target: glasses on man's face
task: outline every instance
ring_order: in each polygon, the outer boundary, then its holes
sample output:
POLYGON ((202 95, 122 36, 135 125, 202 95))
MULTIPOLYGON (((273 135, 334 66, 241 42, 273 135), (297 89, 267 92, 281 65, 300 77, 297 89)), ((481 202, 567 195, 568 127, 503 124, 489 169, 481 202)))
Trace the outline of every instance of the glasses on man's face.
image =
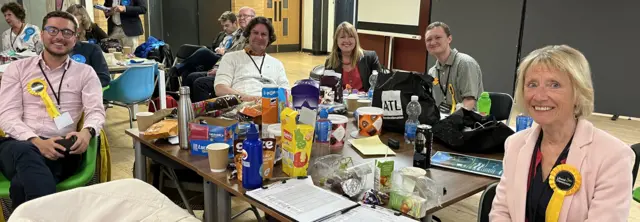
POLYGON ((253 15, 239 15, 239 18, 242 19, 249 18, 247 19, 251 19, 255 16, 253 15))
POLYGON ((44 28, 47 33, 51 36, 54 37, 58 35, 58 33, 62 32, 62 36, 66 39, 70 39, 70 38, 74 37, 76 32, 72 30, 68 29, 63 29, 61 30, 55 27, 49 26, 48 26, 44 28))

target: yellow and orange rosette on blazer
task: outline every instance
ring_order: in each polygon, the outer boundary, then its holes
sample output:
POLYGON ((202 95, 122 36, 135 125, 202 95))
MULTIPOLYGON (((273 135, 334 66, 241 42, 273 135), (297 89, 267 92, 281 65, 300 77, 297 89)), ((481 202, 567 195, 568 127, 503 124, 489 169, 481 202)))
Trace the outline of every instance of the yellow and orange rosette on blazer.
POLYGON ((559 217, 565 197, 575 194, 579 189, 581 185, 581 176, 577 169, 571 165, 565 164, 561 164, 552 169, 549 176, 549 185, 554 191, 546 209, 546 222, 557 222, 559 219, 559 217))
POLYGON ((32 95, 41 97, 45 106, 47 112, 52 119, 53 119, 61 115, 59 111, 51 99, 47 92, 47 85, 44 79, 33 79, 27 83, 26 90, 32 95))

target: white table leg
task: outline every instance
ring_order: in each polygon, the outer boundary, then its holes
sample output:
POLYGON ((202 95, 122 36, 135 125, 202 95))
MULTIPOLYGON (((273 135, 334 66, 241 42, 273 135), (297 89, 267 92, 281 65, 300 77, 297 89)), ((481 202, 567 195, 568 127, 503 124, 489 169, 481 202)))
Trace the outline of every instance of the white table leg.
POLYGON ((159 73, 159 78, 158 82, 159 86, 160 109, 166 109, 166 87, 165 76, 165 72, 164 70, 160 70, 159 73))

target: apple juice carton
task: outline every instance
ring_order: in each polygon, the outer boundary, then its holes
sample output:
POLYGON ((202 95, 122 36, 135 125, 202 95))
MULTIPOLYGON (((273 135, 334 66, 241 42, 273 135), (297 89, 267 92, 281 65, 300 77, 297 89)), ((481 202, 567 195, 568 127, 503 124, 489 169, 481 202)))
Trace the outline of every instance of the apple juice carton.
POLYGON ((282 128, 282 149, 283 172, 291 177, 303 176, 307 176, 307 171, 310 159, 310 156, 313 143, 314 131, 314 126, 302 124, 297 124, 296 119, 298 115, 298 112, 290 108, 285 108, 281 114, 282 128))

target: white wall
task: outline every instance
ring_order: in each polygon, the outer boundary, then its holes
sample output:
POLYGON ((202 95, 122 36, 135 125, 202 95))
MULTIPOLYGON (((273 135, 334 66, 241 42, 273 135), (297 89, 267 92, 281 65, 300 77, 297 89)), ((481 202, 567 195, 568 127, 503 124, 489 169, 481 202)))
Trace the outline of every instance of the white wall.
POLYGON ((312 49, 312 45, 313 37, 312 39, 313 29, 313 0, 303 0, 303 6, 302 15, 303 19, 302 30, 302 49, 310 50, 312 49))
POLYGON ((333 45, 333 41, 335 21, 335 1, 333 0, 327 0, 329 1, 328 8, 328 16, 327 23, 328 21, 327 30, 327 52, 331 52, 332 50, 333 45))
POLYGON ((27 1, 23 1, 23 5, 25 9, 26 15, 26 23, 28 23, 34 25, 38 27, 42 27, 42 20, 46 14, 47 12, 47 2, 44 0, 29 0, 27 1))
MULTIPOLYGON (((304 49, 311 50, 313 45, 313 41, 321 41, 321 39, 313 39, 313 26, 316 25, 323 25, 319 23, 315 25, 313 22, 313 0, 304 0, 302 16, 304 18, 302 30, 303 31, 302 35, 303 41, 302 48, 304 49)), ((328 33, 326 37, 327 39, 327 51, 331 51, 333 44, 334 27, 335 15, 335 0, 324 0, 328 2, 328 12, 327 10, 328 17, 327 21, 328 33)))

